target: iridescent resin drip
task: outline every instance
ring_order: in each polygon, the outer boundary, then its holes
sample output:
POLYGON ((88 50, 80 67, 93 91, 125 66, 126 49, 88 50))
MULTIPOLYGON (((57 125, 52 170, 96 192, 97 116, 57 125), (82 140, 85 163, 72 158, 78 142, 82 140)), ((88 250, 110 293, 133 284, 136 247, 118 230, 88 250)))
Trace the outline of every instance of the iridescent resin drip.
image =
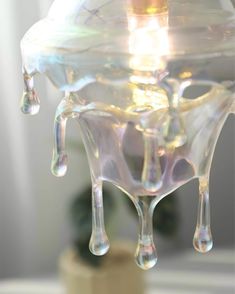
MULTIPOLYGON (((105 253, 109 246, 103 223, 103 210, 101 186, 100 181, 110 182, 124 190, 136 206, 140 220, 140 229, 138 245, 136 253, 136 263, 145 270, 151 267, 158 261, 152 235, 152 215, 155 207, 160 200, 177 188, 192 179, 199 178, 199 206, 197 226, 193 242, 196 249, 203 253, 209 251, 212 247, 212 240, 210 228, 209 193, 209 172, 216 143, 222 128, 231 108, 233 101, 231 93, 222 86, 218 84, 207 82, 209 91, 196 99, 190 100, 182 97, 179 109, 179 113, 185 139, 184 145, 178 144, 178 140, 171 144, 164 140, 164 124, 168 123, 169 107, 167 102, 165 108, 146 110, 139 113, 122 110, 120 108, 99 103, 80 106, 75 100, 65 99, 59 107, 55 128, 56 140, 54 155, 56 159, 64 158, 65 124, 66 116, 76 118, 79 123, 87 153, 94 184, 93 201, 93 231, 90 246, 92 252, 98 255, 105 253), (147 129, 142 128, 140 124, 146 124, 146 115, 149 119, 148 123, 151 128, 147 129), (153 123, 156 127, 153 133, 153 123), (64 118, 58 121, 58 117, 64 118), (203 112, 203 116, 199 115, 203 112)), ((55 160, 57 169, 65 171, 64 161, 55 160)), ((201 84, 187 81, 188 87, 201 84)), ((203 87, 206 82, 202 82, 203 87)))
POLYGON ((54 126, 55 132, 55 140, 53 153, 53 157, 51 166, 51 170, 54 175, 58 177, 61 177, 65 175, 67 171, 67 167, 68 157, 65 150, 65 136, 66 126, 67 120, 71 115, 69 111, 70 99, 70 93, 67 97, 67 101, 68 103, 66 105, 65 99, 61 102, 59 106, 56 114, 54 126))
POLYGON ((91 252, 95 255, 100 256, 106 254, 109 249, 109 241, 105 231, 104 222, 103 202, 102 189, 102 184, 101 182, 97 182, 94 179, 94 183, 92 185, 92 218, 92 233, 90 241, 90 245, 89 247, 91 252))
POLYGON ((196 229, 193 241, 194 248, 198 251, 202 253, 205 253, 211 250, 213 243, 211 232, 210 223, 210 213, 209 192, 209 183, 207 177, 203 178, 203 177, 199 179, 199 197, 200 197, 199 201, 198 216, 196 229))
POLYGON ((21 102, 21 109, 24 114, 27 114, 34 115, 38 113, 40 108, 40 102, 38 97, 36 93, 34 87, 34 83, 32 75, 31 77, 24 69, 23 73, 25 89, 23 95, 21 102))
POLYGON ((149 269, 157 263, 157 254, 153 240, 152 223, 153 211, 161 199, 192 179, 199 179, 199 199, 198 218, 193 243, 196 250, 203 253, 209 251, 213 244, 210 226, 209 177, 212 159, 217 141, 223 126, 229 114, 235 112, 234 90, 235 42, 234 7, 232 3, 224 6, 217 0, 209 1, 123 0, 101 1, 56 0, 51 7, 48 17, 31 28, 22 41, 22 48, 25 88, 21 107, 24 113, 35 114, 39 109, 39 102, 33 87, 33 76, 38 73, 45 73, 53 83, 65 96, 57 108, 55 120, 55 139, 52 164, 52 173, 57 176, 63 176, 67 170, 68 158, 65 147, 66 124, 68 119, 77 119, 87 154, 91 172, 92 186, 92 234, 90 242, 90 250, 97 255, 104 255, 109 250, 109 242, 105 231, 103 206, 102 187, 103 182, 109 182, 124 191, 133 202, 138 212, 140 225, 136 257, 136 262, 142 269, 149 269), (226 64, 224 74, 220 73, 221 64, 226 64))
POLYGON ((137 265, 143 269, 147 270, 153 267, 157 262, 157 254, 153 238, 152 223, 152 219, 153 213, 156 203, 155 199, 152 199, 152 197, 147 197, 143 196, 138 198, 134 200, 138 213, 140 221, 140 229, 138 241, 138 244, 135 255, 137 265))

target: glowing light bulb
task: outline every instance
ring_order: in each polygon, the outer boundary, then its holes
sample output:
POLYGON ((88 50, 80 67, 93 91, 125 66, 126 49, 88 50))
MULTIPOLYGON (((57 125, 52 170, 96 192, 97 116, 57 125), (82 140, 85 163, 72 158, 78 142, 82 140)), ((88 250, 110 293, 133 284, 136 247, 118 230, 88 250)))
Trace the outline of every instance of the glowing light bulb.
POLYGON ((156 15, 162 13, 167 12, 168 8, 168 1, 166 0, 129 0, 129 6, 130 11, 137 15, 147 15, 145 14, 152 15, 150 14, 156 15))

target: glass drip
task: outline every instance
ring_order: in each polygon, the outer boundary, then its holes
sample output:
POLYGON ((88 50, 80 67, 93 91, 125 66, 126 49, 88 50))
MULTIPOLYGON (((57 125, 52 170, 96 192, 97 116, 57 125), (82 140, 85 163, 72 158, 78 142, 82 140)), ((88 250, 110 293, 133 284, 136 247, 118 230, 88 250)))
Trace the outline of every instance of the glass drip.
POLYGON ((109 241, 105 231, 104 222, 103 202, 102 189, 102 182, 95 182, 95 180, 92 186, 92 216, 93 214, 92 223, 92 233, 89 247, 91 252, 95 255, 99 256, 103 255, 108 252, 109 248, 109 241))
POLYGON ((194 248, 198 251, 202 253, 205 253, 211 250, 213 246, 213 242, 211 233, 210 222, 210 213, 209 192, 209 183, 207 178, 200 178, 199 181, 199 203, 198 214, 196 230, 194 236, 193 242, 194 248))
POLYGON ((40 102, 38 97, 35 91, 34 86, 34 82, 33 77, 26 73, 26 71, 23 71, 24 82, 25 88, 22 98, 21 103, 21 109, 24 114, 34 115, 38 113, 40 108, 40 102))
POLYGON ((80 129, 88 158, 91 173, 93 191, 92 195, 93 229, 89 248, 95 255, 103 255, 109 250, 109 244, 104 225, 102 186, 103 182, 109 182, 126 192, 135 205, 140 219, 140 227, 136 255, 136 262, 142 269, 149 269, 157 263, 156 249, 153 241, 152 224, 153 211, 161 199, 192 179, 199 179, 199 203, 197 224, 193 244, 197 251, 204 253, 212 248, 212 239, 210 226, 209 183, 210 168, 217 140, 229 114, 234 113, 235 105, 234 92, 235 78, 234 74, 235 58, 235 13, 232 1, 151 0, 113 0, 109 1, 87 0, 55 0, 47 17, 36 24, 28 31, 21 43, 23 61, 25 88, 21 108, 24 113, 35 114, 39 109, 39 101, 33 86, 33 77, 37 74, 45 73, 55 86, 66 95, 57 108, 55 119, 55 135, 52 165, 52 173, 57 176, 62 176, 66 173, 68 160, 65 146, 66 124, 68 119, 76 119, 80 129), (224 65, 224 74, 221 73, 221 65, 224 65))
POLYGON ((155 207, 157 202, 153 197, 148 197, 142 196, 135 199, 134 200, 138 213, 140 222, 140 227, 139 234, 138 243, 135 255, 136 262, 139 267, 145 270, 152 268, 157 262, 157 253, 153 239, 152 221, 153 213, 155 207))

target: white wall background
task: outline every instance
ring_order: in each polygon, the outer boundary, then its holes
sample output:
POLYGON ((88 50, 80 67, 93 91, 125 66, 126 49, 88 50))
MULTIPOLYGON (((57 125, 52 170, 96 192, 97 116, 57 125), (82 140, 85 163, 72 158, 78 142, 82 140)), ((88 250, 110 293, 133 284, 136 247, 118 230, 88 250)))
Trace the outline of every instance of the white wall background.
MULTIPOLYGON (((1 7, 0 12, 0 64, 1 68, 0 83, 0 131, 1 145, 0 162, 1 166, 0 189, 0 278, 42 274, 55 271, 58 257, 61 252, 69 243, 69 228, 67 216, 67 205, 74 193, 89 180, 88 171, 85 159, 81 156, 70 152, 70 164, 67 176, 62 179, 55 179, 50 172, 50 165, 52 145, 52 132, 55 107, 58 103, 59 93, 41 78, 37 85, 42 102, 41 113, 35 117, 23 116, 19 109, 19 99, 22 93, 21 63, 19 46, 20 40, 27 29, 42 16, 46 14, 52 0, 0 0, 1 7), (78 172, 82 169, 82 173, 78 172)), ((234 119, 230 118, 226 124, 216 150, 211 179, 212 219, 213 230, 217 246, 234 246, 234 208, 235 204, 234 177, 235 173, 234 146, 234 119)), ((197 188, 195 183, 191 183, 180 190, 179 195, 182 217, 182 224, 180 235, 183 247, 191 246, 191 240, 193 235, 196 218, 197 200, 197 188)), ((68 130, 70 138, 76 134, 77 128, 71 123, 68 130)), ((131 222, 121 234, 128 235, 133 228, 131 222)), ((129 221, 128 216, 122 215, 123 222, 129 221)))
POLYGON ((56 261, 58 256, 68 239, 66 204, 78 188, 88 177, 84 171, 79 176, 79 164, 86 166, 77 156, 70 155, 70 169, 67 176, 62 179, 55 179, 50 172, 50 164, 52 149, 52 133, 55 108, 59 101, 57 92, 41 79, 37 84, 42 102, 42 108, 40 114, 36 117, 23 116, 19 110, 19 100, 22 94, 22 84, 20 50, 19 46, 20 40, 27 29, 43 15, 44 15, 52 1, 6 0, 0 0, 1 4, 0 17, 1 21, 0 30, 0 64, 2 69, 0 81, 0 111, 1 157, 0 198, 0 276, 14 276, 32 274, 39 272, 52 271, 56 266, 56 261))

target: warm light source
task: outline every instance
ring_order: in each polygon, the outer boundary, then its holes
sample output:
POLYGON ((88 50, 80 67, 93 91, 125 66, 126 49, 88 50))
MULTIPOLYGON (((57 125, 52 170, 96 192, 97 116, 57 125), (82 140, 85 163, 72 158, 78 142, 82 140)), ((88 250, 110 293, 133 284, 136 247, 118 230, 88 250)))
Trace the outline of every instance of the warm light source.
POLYGON ((154 15, 165 12, 168 10, 168 1, 166 0, 129 0, 130 10, 135 14, 142 15, 146 15, 146 14, 150 15, 154 15))
POLYGON ((130 109, 135 109, 141 107, 147 107, 152 104, 156 107, 167 103, 167 98, 164 90, 156 86, 158 77, 157 71, 160 74, 165 68, 165 63, 163 57, 169 54, 169 38, 167 29, 168 23, 168 12, 166 8, 166 1, 132 1, 133 9, 128 14, 128 25, 130 33, 129 40, 129 49, 131 57, 130 60, 130 67, 133 71, 133 75, 130 76, 130 80, 133 94, 133 98, 134 106, 130 109), (150 7, 155 8, 156 13, 152 13, 144 14, 145 8, 147 12, 150 7), (140 7, 143 14, 140 14, 140 7))

